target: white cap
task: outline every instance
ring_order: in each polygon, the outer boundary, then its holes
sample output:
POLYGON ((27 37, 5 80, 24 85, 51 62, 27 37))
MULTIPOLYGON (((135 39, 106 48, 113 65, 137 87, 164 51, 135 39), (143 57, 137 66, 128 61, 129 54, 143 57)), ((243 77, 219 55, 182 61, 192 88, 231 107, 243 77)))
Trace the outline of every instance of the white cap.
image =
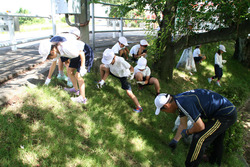
POLYGON ((161 109, 168 101, 170 97, 170 95, 165 93, 162 93, 160 94, 156 97, 154 101, 156 108, 155 115, 158 115, 159 114, 161 109))
POLYGON ((76 27, 72 27, 69 29, 69 33, 73 34, 79 37, 80 37, 80 30, 76 27))
POLYGON ((145 40, 141 40, 140 43, 140 45, 147 45, 148 46, 149 45, 147 41, 145 40))
POLYGON ((147 64, 147 60, 143 57, 142 57, 138 59, 137 65, 138 69, 142 69, 141 70, 145 69, 147 64))
POLYGON ((39 54, 43 56, 43 61, 45 61, 50 53, 51 49, 51 42, 48 40, 44 40, 46 41, 42 41, 39 46, 39 54))
POLYGON ((110 64, 112 61, 115 55, 112 49, 107 48, 103 53, 103 57, 101 61, 102 61, 103 64, 110 64))
POLYGON ((220 50, 224 52, 226 52, 225 46, 223 45, 219 45, 219 50, 220 50))
POLYGON ((127 39, 124 37, 119 37, 118 41, 122 44, 126 46, 128 46, 127 39))

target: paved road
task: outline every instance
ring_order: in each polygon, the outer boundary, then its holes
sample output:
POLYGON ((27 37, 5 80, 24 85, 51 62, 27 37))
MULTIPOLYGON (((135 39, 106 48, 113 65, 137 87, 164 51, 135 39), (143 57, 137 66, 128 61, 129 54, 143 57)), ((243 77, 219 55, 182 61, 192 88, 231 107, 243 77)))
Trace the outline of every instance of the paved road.
MULTIPOLYGON (((35 86, 37 82, 44 82, 48 72, 51 63, 50 61, 42 62, 41 57, 38 52, 39 41, 35 42, 19 45, 17 51, 11 51, 11 47, 0 48, 0 105, 2 105, 9 101, 12 97, 16 95, 21 93, 23 86, 35 86)), ((96 44, 95 57, 97 58, 102 56, 102 52, 107 48, 111 48, 118 40, 118 34, 117 37, 113 39, 113 33, 97 33, 96 36, 96 44)), ((131 46, 138 42, 142 39, 144 39, 146 35, 142 32, 125 32, 124 35, 128 40, 131 46)), ((90 36, 90 46, 92 43, 91 34, 90 36)))

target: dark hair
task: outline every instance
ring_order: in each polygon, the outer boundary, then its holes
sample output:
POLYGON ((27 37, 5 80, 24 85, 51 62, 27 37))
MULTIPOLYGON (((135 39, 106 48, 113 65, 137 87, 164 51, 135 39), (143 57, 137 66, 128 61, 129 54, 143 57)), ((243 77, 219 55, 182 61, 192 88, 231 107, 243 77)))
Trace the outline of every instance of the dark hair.
POLYGON ((195 49, 200 47, 202 45, 197 45, 195 48, 195 49))
POLYGON ((220 56, 222 54, 220 49, 219 48, 217 52, 220 56))
MULTIPOLYGON (((51 47, 50 51, 51 53, 51 50, 55 47, 57 46, 55 45, 51 45, 51 47)), ((51 54, 50 52, 49 55, 48 54, 47 59, 50 59, 52 58, 50 58, 51 54)))
MULTIPOLYGON (((170 95, 169 99, 168 100, 165 104, 170 103, 172 103, 174 100, 173 96, 171 94, 166 94, 165 97, 169 97, 167 96, 170 95)), ((164 105, 160 108, 163 109, 165 108, 164 105)))

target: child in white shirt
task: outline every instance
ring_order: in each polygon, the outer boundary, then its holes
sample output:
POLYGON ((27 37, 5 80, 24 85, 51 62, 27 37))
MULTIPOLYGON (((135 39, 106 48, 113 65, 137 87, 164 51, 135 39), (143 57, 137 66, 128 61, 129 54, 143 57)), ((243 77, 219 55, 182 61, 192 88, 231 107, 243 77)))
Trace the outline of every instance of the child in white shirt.
POLYGON ((212 80, 216 78, 217 78, 217 80, 216 84, 220 87, 221 87, 220 82, 220 80, 223 74, 223 69, 222 71, 223 66, 223 63, 226 63, 226 60, 223 60, 222 55, 223 52, 226 52, 225 46, 223 45, 219 45, 219 49, 217 53, 215 55, 215 63, 214 68, 215 72, 215 76, 211 77, 212 78, 208 78, 208 82, 211 83, 212 80))
POLYGON ((156 95, 157 96, 160 92, 160 86, 159 82, 157 78, 151 76, 151 71, 149 67, 147 65, 147 60, 143 57, 142 57, 138 59, 138 62, 134 69, 135 79, 136 79, 139 86, 139 88, 141 88, 147 85, 155 85, 156 95))
POLYGON ((131 81, 134 77, 134 68, 127 62, 121 57, 115 55, 112 49, 106 49, 103 53, 102 63, 104 63, 100 65, 100 71, 101 79, 98 83, 96 87, 101 88, 105 85, 105 81, 109 75, 109 74, 119 79, 121 83, 123 91, 124 90, 126 90, 127 95, 132 99, 136 106, 136 109, 133 110, 138 113, 143 111, 141 110, 143 110, 139 102, 138 101, 137 97, 133 94, 132 89, 130 83, 127 81, 128 77, 131 81))

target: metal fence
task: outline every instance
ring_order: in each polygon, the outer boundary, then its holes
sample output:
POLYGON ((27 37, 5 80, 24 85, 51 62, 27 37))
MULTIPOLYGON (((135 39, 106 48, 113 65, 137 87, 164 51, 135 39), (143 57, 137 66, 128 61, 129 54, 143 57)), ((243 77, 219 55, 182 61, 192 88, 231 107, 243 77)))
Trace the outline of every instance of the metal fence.
MULTIPOLYGON (((91 3, 92 10, 91 13, 91 17, 90 15, 92 25, 92 29, 93 30, 89 31, 92 35, 92 46, 94 50, 95 48, 95 34, 98 33, 113 32, 113 38, 115 38, 115 32, 121 33, 119 35, 119 36, 123 36, 124 31, 144 31, 146 30, 142 28, 130 29, 124 29, 124 23, 122 23, 126 20, 129 20, 146 21, 143 19, 125 18, 121 17, 122 18, 111 17, 107 17, 95 16, 94 12, 95 10, 95 4, 91 3), (116 20, 112 22, 113 26, 113 30, 95 30, 96 25, 95 24, 95 19, 99 19, 118 20, 119 22, 119 29, 116 30, 115 24, 116 20)), ((5 42, 0 42, 0 48, 5 47, 11 46, 12 51, 17 49, 16 45, 35 41, 44 39, 52 37, 51 36, 51 35, 40 37, 28 39, 16 40, 15 35, 15 26, 16 22, 14 20, 19 17, 28 17, 43 18, 52 19, 52 23, 53 35, 57 34, 56 33, 56 27, 54 15, 54 11, 51 11, 52 15, 50 16, 42 16, 36 15, 22 14, 0 13, 0 28, 7 28, 9 33, 10 39, 9 41, 5 42)), ((111 6, 120 6, 118 5, 110 4, 106 3, 99 3, 99 4, 111 6)), ((53 6, 53 2, 51 5, 53 6)), ((153 20, 149 20, 147 21, 151 21, 153 20)))

